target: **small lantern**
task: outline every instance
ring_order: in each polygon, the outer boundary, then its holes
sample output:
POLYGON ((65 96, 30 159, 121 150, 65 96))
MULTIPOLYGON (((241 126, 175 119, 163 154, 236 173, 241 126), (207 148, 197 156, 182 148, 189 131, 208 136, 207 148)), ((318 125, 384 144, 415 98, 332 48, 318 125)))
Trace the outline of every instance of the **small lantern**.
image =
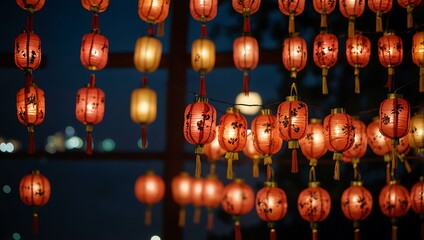
POLYGON ((337 61, 338 53, 338 41, 336 35, 330 33, 322 32, 316 36, 314 40, 313 56, 315 64, 322 69, 322 94, 328 94, 327 79, 328 72, 329 68, 335 65, 337 61))
POLYGON ((137 200, 145 204, 146 204, 145 219, 144 221, 147 226, 151 224, 151 216, 152 205, 162 200, 164 196, 165 192, 165 184, 161 177, 157 175, 152 171, 148 171, 143 175, 138 177, 135 182, 134 189, 135 196, 137 200))
POLYGON ((246 0, 242 1, 236 0, 232 0, 232 6, 235 11, 241 14, 243 14, 243 16, 249 16, 252 14, 256 13, 259 9, 261 2, 261 0, 246 0))
POLYGON ((224 211, 229 214, 232 215, 235 220, 235 240, 241 240, 241 232, 239 219, 241 215, 243 215, 251 211, 254 206, 255 197, 254 192, 250 186, 244 182, 244 180, 238 178, 231 183, 225 186, 223 192, 221 204, 224 211))
POLYGON ((382 16, 384 13, 388 13, 392 8, 393 2, 393 0, 369 0, 368 3, 368 5, 369 9, 376 13, 376 32, 381 32, 383 31, 382 24, 382 16))
POLYGON ((213 68, 215 64, 215 46, 213 42, 213 41, 207 39, 201 38, 195 40, 192 45, 191 57, 191 61, 193 69, 203 74, 210 72, 213 68))
POLYGON ((217 176, 213 174, 209 175, 204 179, 203 188, 202 194, 203 204, 207 209, 208 213, 207 228, 208 230, 212 230, 213 226, 213 209, 218 207, 220 205, 222 198, 222 192, 224 187, 223 183, 219 180, 217 176))
POLYGON ((392 78, 394 74, 394 67, 399 66, 403 59, 403 46, 402 39, 398 36, 391 32, 385 32, 383 36, 379 38, 378 43, 378 54, 380 63, 384 66, 388 68, 388 80, 386 85, 390 93, 392 86, 392 78))
POLYGON ((143 73, 149 73, 155 71, 159 66, 161 59, 162 49, 162 45, 160 41, 156 38, 152 36, 144 36, 137 39, 134 52, 134 64, 138 70, 143 73))
POLYGON ((139 0, 138 3, 138 14, 141 19, 145 22, 150 24, 154 24, 163 22, 167 17, 169 12, 170 2, 169 0, 139 0))
POLYGON ((392 139, 392 143, 395 148, 398 143, 399 138, 403 137, 407 135, 409 131, 410 117, 410 108, 409 104, 406 100, 402 98, 402 95, 398 94, 388 94, 388 98, 383 101, 380 105, 380 121, 379 128, 381 133, 385 136, 392 139))
POLYGON ((420 176, 419 181, 414 184, 411 189, 410 194, 411 207, 414 212, 420 215, 421 223, 421 239, 423 239, 424 237, 424 186, 424 176, 420 176))
POLYGON ((45 2, 45 0, 16 0, 16 2, 18 5, 18 6, 27 11, 31 13, 32 13, 39 10, 44 6, 45 2))
POLYGON ((278 0, 279 10, 284 14, 288 16, 289 16, 289 23, 288 30, 289 34, 291 34, 295 32, 295 16, 299 15, 299 14, 303 13, 305 6, 305 0, 278 0))
POLYGON ((361 34, 358 34, 353 37, 348 38, 346 41, 346 57, 349 64, 354 67, 355 85, 355 93, 359 94, 360 92, 359 69, 364 67, 368 65, 370 59, 371 47, 371 43, 369 39, 361 34))
POLYGON ((420 112, 416 113, 411 119, 410 127, 409 140, 410 146, 414 149, 416 154, 419 155, 423 155, 424 153, 424 112, 420 112))
POLYGON ((422 0, 397 0, 398 4, 407 10, 407 28, 409 29, 413 28, 413 17, 412 12, 414 7, 418 7, 421 4, 422 0))
POLYGON ((330 213, 331 205, 331 198, 328 192, 324 189, 319 186, 319 182, 309 182, 309 186, 300 193, 298 197, 297 204, 298 210, 300 215, 304 220, 309 221, 312 231, 312 239, 318 239, 318 223, 326 219, 330 213))
POLYGON ((40 37, 36 34, 32 32, 25 31, 17 36, 15 39, 15 49, 14 54, 15 64, 18 68, 26 71, 30 71, 34 70, 38 68, 40 64, 42 55, 41 46, 41 42, 40 37))
POLYGON ((313 6, 315 11, 321 14, 321 18, 320 25, 321 28, 325 28, 328 26, 327 21, 327 14, 329 14, 334 11, 337 1, 335 0, 313 0, 313 6))
POLYGON ((193 204, 194 208, 193 222, 197 225, 200 221, 201 210, 200 208, 203 204, 204 200, 203 197, 204 179, 199 177, 200 178, 194 178, 192 179, 191 188, 191 203, 193 204))
POLYGON ((248 71, 255 69, 258 63, 259 57, 259 46, 257 40, 253 37, 245 35, 247 36, 242 36, 235 39, 233 45, 233 58, 235 66, 240 70, 244 71, 243 90, 244 94, 247 95, 249 94, 249 82, 248 71))
POLYGON ((262 158, 263 158, 262 154, 256 150, 252 137, 252 133, 250 132, 247 137, 246 145, 243 149, 243 154, 247 157, 253 161, 253 167, 252 169, 254 179, 259 177, 259 163, 261 159, 262 158))
POLYGON ((413 37, 412 50, 412 59, 415 64, 419 67, 419 92, 424 92, 424 32, 416 32, 413 37))
POLYGON ((325 117, 323 127, 324 125, 324 139, 325 145, 327 149, 334 152, 332 159, 336 161, 334 173, 334 180, 340 180, 339 162, 342 158, 343 152, 349 149, 353 145, 354 141, 355 134, 354 127, 352 123, 352 119, 350 115, 345 113, 345 108, 335 108, 331 110, 331 114, 325 117))
POLYGON ((38 218, 38 207, 44 206, 49 200, 51 192, 50 182, 46 177, 41 174, 39 170, 34 170, 29 174, 25 175, 20 181, 19 190, 20 197, 22 201, 25 205, 33 207, 32 224, 32 230, 34 234, 38 234, 39 229, 38 218))
POLYGON ((80 53, 80 58, 81 62, 84 66, 90 70, 101 70, 106 66, 108 58, 109 42, 107 38, 103 35, 97 32, 93 32, 83 36, 80 53))
POLYGON ((98 12, 104 12, 107 8, 109 4, 109 0, 81 0, 81 2, 84 8, 89 11, 97 13, 98 12))
POLYGON ((235 100, 235 104, 242 114, 247 115, 253 115, 257 114, 260 110, 262 105, 262 100, 261 95, 257 92, 255 92, 249 91, 249 95, 246 95, 242 92, 238 94, 235 100))
POLYGON ((282 49, 282 61, 284 66, 287 70, 291 72, 291 78, 296 78, 297 73, 305 68, 307 60, 307 48, 306 41, 301 37, 297 34, 293 34, 293 35, 285 39, 283 43, 282 49))
POLYGON ((217 13, 218 5, 218 0, 190 0, 190 7, 189 5, 191 15, 194 19, 203 22, 211 21, 212 20, 216 17, 217 13))
POLYGON ((367 138, 366 125, 357 117, 352 117, 352 123, 355 133, 353 146, 347 150, 343 152, 343 157, 342 159, 344 163, 350 162, 352 163, 354 171, 354 179, 359 181, 360 177, 357 167, 359 163, 360 158, 361 158, 365 155, 367 148, 367 138))
POLYGON ((215 137, 216 131, 216 110, 212 105, 208 103, 208 99, 204 97, 196 97, 195 102, 188 105, 185 110, 184 117, 184 124, 183 131, 185 139, 191 144, 195 145, 196 163, 195 177, 200 177, 201 173, 201 167, 200 154, 204 153, 203 145, 212 142, 215 137))
POLYGON ((226 152, 219 144, 218 136, 219 130, 219 124, 216 128, 216 133, 213 141, 204 145, 204 153, 206 156, 210 164, 210 174, 215 174, 216 168, 216 161, 219 161, 224 156, 226 152))
POLYGON ((78 90, 76 100, 76 104, 75 111, 77 120, 83 123, 85 127, 87 134, 87 148, 86 150, 87 154, 92 154, 92 135, 93 125, 97 124, 101 122, 104 116, 105 104, 105 94, 101 89, 96 87, 95 82, 95 75, 91 73, 90 79, 90 83, 85 87, 78 90))
POLYGON ((363 14, 365 7, 365 1, 361 0, 339 0, 339 9, 343 16, 349 19, 348 30, 348 37, 353 37, 355 33, 355 20, 363 14))
POLYGON ((219 125, 220 125, 218 136, 219 143, 222 148, 227 151, 225 157, 228 163, 227 168, 227 179, 233 179, 232 160, 238 160, 238 152, 242 151, 246 144, 247 138, 247 121, 244 116, 240 113, 239 109, 232 107, 228 107, 225 113, 220 119, 219 125))
POLYGON ((172 196, 175 202, 180 205, 178 224, 179 227, 184 227, 185 223, 185 205, 191 203, 192 197, 192 179, 189 175, 189 174, 185 172, 181 172, 180 174, 176 176, 172 179, 171 186, 172 196))

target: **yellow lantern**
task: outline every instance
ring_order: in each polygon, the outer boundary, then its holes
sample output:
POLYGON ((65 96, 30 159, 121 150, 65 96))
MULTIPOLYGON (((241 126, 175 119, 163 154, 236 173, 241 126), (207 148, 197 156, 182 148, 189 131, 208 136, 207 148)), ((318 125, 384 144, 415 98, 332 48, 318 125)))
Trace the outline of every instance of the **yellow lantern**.
POLYGON ((156 119, 157 107, 157 96, 156 92, 152 89, 147 87, 142 87, 134 90, 131 95, 131 102, 130 111, 131 119, 135 122, 141 125, 142 132, 141 133, 142 144, 141 145, 143 150, 147 147, 146 134, 146 125, 152 123, 156 119))
POLYGON ((137 39, 134 52, 134 64, 140 72, 147 73, 155 71, 159 66, 161 58, 162 50, 162 46, 161 41, 151 36, 144 36, 137 39))
POLYGON ((213 68, 215 64, 215 44, 210 40, 204 38, 200 38, 195 40, 192 45, 191 60, 192 66, 194 70, 199 72, 203 74, 210 72, 213 68))
POLYGON ((424 111, 423 113, 422 111, 417 113, 411 118, 410 123, 409 141, 410 145, 415 151, 416 154, 424 154, 424 111))

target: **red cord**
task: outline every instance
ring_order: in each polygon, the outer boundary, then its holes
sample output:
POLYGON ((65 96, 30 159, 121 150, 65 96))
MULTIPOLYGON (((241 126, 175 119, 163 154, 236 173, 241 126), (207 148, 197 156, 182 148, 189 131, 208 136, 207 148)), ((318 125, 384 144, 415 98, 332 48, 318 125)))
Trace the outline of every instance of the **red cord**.
POLYGON ((243 92, 245 96, 248 96, 249 94, 249 77, 247 72, 244 73, 243 84, 243 92))
POLYGON ((292 153, 292 162, 291 166, 292 164, 291 172, 294 173, 298 173, 298 165, 297 152, 296 148, 293 148, 292 153))
POLYGON ((200 77, 200 84, 199 95, 202 96, 206 96, 206 85, 205 80, 206 82, 205 76, 202 74, 200 77))
POLYGON ((141 127, 141 147, 143 150, 147 148, 147 139, 146 134, 147 136, 146 131, 146 125, 142 124, 141 127))
POLYGON ((93 151, 92 146, 92 136, 91 132, 87 132, 87 139, 86 137, 87 142, 87 146, 86 153, 89 155, 91 155, 93 151))

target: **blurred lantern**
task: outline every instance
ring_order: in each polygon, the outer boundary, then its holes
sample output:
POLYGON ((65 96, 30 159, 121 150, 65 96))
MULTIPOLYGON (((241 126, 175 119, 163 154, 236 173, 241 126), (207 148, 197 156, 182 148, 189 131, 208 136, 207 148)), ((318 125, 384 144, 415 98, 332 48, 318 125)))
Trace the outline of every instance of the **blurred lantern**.
POLYGON ((268 222, 268 226, 270 229, 270 240, 276 240, 277 238, 276 236, 275 223, 285 217, 287 210, 287 198, 285 193, 283 189, 277 187, 277 182, 265 182, 265 187, 261 188, 257 193, 256 198, 256 211, 259 217, 263 220, 268 222))
POLYGON ((352 163, 354 171, 354 180, 360 180, 360 176, 357 167, 361 158, 365 155, 367 148, 367 138, 366 125, 357 117, 352 117, 352 123, 354 131, 355 131, 354 142, 351 148, 350 148, 346 151, 343 152, 343 157, 342 159, 344 163, 350 162, 352 163))
POLYGON ((348 27, 348 37, 354 37, 355 31, 355 24, 356 18, 360 17, 363 13, 365 8, 365 1, 359 0, 339 0, 339 7, 340 11, 344 17, 348 18, 349 22, 348 27))
POLYGON ((200 220, 201 211, 200 207, 202 206, 204 201, 203 197, 204 179, 199 177, 200 178, 194 178, 192 179, 191 190, 191 203, 192 203, 194 207, 194 211, 193 222, 196 224, 198 224, 200 220))
POLYGON ((353 221, 353 225, 355 238, 353 239, 360 239, 360 226, 359 222, 367 218, 371 212, 373 207, 373 199, 371 194, 366 188, 362 186, 362 181, 353 181, 350 187, 345 190, 344 191, 341 197, 341 208, 343 213, 345 217, 352 221, 353 221))
POLYGON ((251 127, 251 136, 253 143, 254 147, 256 151, 263 155, 264 163, 267 167, 267 181, 269 181, 271 177, 271 172, 272 156, 278 152, 281 149, 283 141, 280 137, 277 122, 277 117, 272 114, 270 109, 262 109, 260 115, 259 115, 253 119, 251 127))
POLYGON ((325 28, 328 26, 327 21, 327 14, 329 14, 335 9, 337 1, 335 0, 313 0, 313 6, 316 12, 320 13, 321 15, 321 19, 320 26, 321 28, 325 28))
POLYGON ((191 144, 195 145, 196 163, 195 177, 200 177, 201 173, 201 167, 200 154, 204 153, 203 145, 212 142, 215 137, 216 131, 216 110, 212 105, 208 103, 208 99, 204 97, 196 97, 195 102, 188 105, 185 110, 184 117, 184 126, 183 131, 185 139, 191 144))
POLYGON ((392 143, 395 148, 399 142, 399 138, 403 137, 407 135, 409 131, 410 117, 410 108, 409 104, 406 100, 402 98, 402 95, 398 94, 388 94, 388 98, 383 101, 380 105, 380 121, 379 128, 381 133, 385 136, 392 139, 392 143))
POLYGON ((297 204, 298 210, 300 215, 304 220, 309 221, 312 231, 312 239, 318 239, 318 223, 326 219, 330 213, 331 205, 331 198, 328 192, 324 189, 319 186, 319 182, 309 182, 308 188, 302 190, 298 197, 297 204))
POLYGON ((244 182, 244 180, 237 178, 231 183, 225 186, 223 190, 223 197, 221 203, 223 210, 228 214, 232 215, 235 221, 235 240, 241 240, 241 232, 239 219, 241 215, 243 215, 251 211, 254 205, 255 197, 254 192, 250 186, 244 182))
POLYGON ((137 39, 134 52, 134 65, 136 66, 137 70, 143 73, 149 73, 155 71, 159 66, 161 59, 162 49, 162 45, 160 41, 156 38, 152 36, 144 36, 137 39))
POLYGON ((18 91, 16 97, 16 101, 17 117, 20 123, 27 126, 29 137, 28 154, 35 154, 34 126, 38 125, 42 123, 45 117, 45 102, 44 91, 40 88, 34 83, 32 75, 26 75, 26 86, 18 91))
POLYGON ((421 239, 423 239, 424 237, 424 176, 420 176, 419 181, 414 184, 411 189, 410 194, 411 207, 414 212, 420 215, 421 223, 421 239))
POLYGON ((30 13, 32 13, 39 10, 44 6, 45 2, 45 0, 16 0, 16 2, 18 5, 18 6, 27 11, 30 13))
POLYGON ((318 67, 322 68, 322 94, 328 94, 327 79, 328 72, 329 68, 335 65, 337 61, 338 53, 338 42, 337 38, 334 34, 328 33, 321 31, 321 33, 316 36, 314 40, 314 46, 313 50, 314 54, 313 53, 315 63, 318 67))
POLYGON ((135 196, 137 200, 145 204, 146 204, 145 219, 144 221, 146 225, 151 225, 151 213, 152 205, 162 200, 164 196, 165 192, 165 184, 161 177, 157 175, 152 171, 147 171, 146 174, 142 175, 137 178, 135 182, 134 189, 135 196))
POLYGON ((258 63, 259 57, 259 48, 257 40, 253 37, 246 35, 242 35, 244 36, 239 37, 234 40, 233 47, 233 58, 235 66, 240 70, 244 72, 243 88, 243 92, 245 95, 249 95, 249 82, 248 71, 255 69, 258 63))
POLYGON ((261 159, 262 158, 263 158, 262 154, 256 150, 252 137, 252 133, 249 133, 247 137, 246 145, 243 149, 243 154, 247 157, 253 161, 253 168, 252 173, 253 171, 253 177, 255 178, 259 177, 259 163, 261 159))
POLYGON ((249 115, 254 115, 258 113, 261 108, 262 104, 262 100, 261 95, 257 92, 255 92, 249 91, 249 95, 246 95, 242 92, 238 94, 235 100, 236 105, 239 109, 242 114, 249 115))
POLYGON ((413 17, 412 12, 414 7, 418 7, 422 2, 422 0, 397 0, 398 4, 407 10, 407 28, 409 29, 413 28, 413 17))
POLYGON ((334 179, 339 181, 340 177, 339 161, 342 160, 343 152, 349 149, 353 145, 354 141, 355 134, 354 127, 352 123, 352 119, 350 115, 345 113, 345 108, 335 108, 331 110, 331 114, 325 117, 323 127, 324 125, 324 142, 327 149, 334 152, 333 158, 336 162, 334 172, 334 179))
POLYGON ((410 146, 414 149, 416 154, 419 155, 423 155, 424 153, 424 112, 422 111, 421 111, 417 113, 411 118, 410 127, 409 140, 410 146))
POLYGON ((410 201, 409 194, 408 190, 397 182, 393 180, 387 185, 383 187, 379 195, 379 203, 380 209, 385 216, 391 218, 392 226, 392 239, 397 239, 397 227, 396 223, 398 218, 404 216, 409 211, 410 205, 410 201))
POLYGON ((371 47, 371 43, 369 39, 361 34, 357 34, 353 37, 351 37, 346 40, 346 57, 349 64, 354 67, 355 85, 355 93, 360 94, 360 88, 359 73, 360 69, 368 65, 370 59, 371 47))
POLYGON ((284 40, 282 48, 283 48, 282 53, 282 61, 284 66, 287 70, 291 72, 291 78, 296 78, 297 73, 305 68, 307 60, 307 48, 306 41, 296 33, 284 40))
POLYGON ((109 4, 109 0, 81 0, 82 6, 87 10, 93 12, 104 12, 107 8, 109 4))
POLYGON ((202 194, 203 204, 207 209, 208 213, 207 228, 208 230, 212 230, 213 226, 213 209, 218 207, 221 202, 222 198, 222 192, 224 187, 222 182, 220 181, 216 175, 210 174, 212 175, 209 175, 204 179, 203 188, 202 194))
POLYGON ((391 93, 392 85, 392 80, 394 73, 394 67, 399 66, 403 59, 403 46, 402 39, 398 36, 391 32, 385 32, 383 36, 379 38, 378 43, 378 54, 380 63, 384 66, 388 68, 388 80, 386 86, 391 93))
POLYGON ((215 47, 214 42, 210 40, 205 38, 201 38, 195 40, 192 45, 191 58, 192 68, 200 73, 200 85, 199 96, 206 96, 206 88, 205 77, 204 75, 212 70, 215 64, 215 47))
POLYGON ((204 23, 205 22, 213 20, 216 16, 217 14, 218 4, 218 0, 190 0, 190 7, 189 5, 191 16, 196 20, 204 23))
POLYGON ((206 156, 210 164, 210 174, 215 174, 216 165, 216 161, 218 161, 224 156, 226 152, 219 144, 218 136, 219 130, 219 124, 216 128, 216 133, 214 138, 212 142, 205 144, 204 145, 204 153, 206 156))
POLYGON ((289 23, 288 30, 289 34, 291 34, 295 32, 295 16, 299 15, 299 14, 303 13, 305 6, 305 0, 278 0, 279 10, 284 14, 288 16, 289 16, 289 23))
POLYGON ((48 201, 50 197, 51 192, 50 183, 46 177, 41 174, 39 170, 34 170, 29 174, 25 175, 20 181, 19 190, 20 197, 22 201, 25 205, 33 207, 32 224, 32 230, 34 234, 38 234, 39 229, 38 218, 38 207, 44 206, 48 201))
MULTIPOLYGON (((395 158, 397 157, 404 165, 407 172, 409 173, 413 170, 412 169, 406 157, 410 151, 411 148, 409 142, 409 134, 407 134, 407 135, 399 139, 399 143, 395 148, 395 158)), ((391 142, 391 140, 387 138, 388 141, 391 142)))
POLYGON ((39 67, 41 60, 42 55, 41 46, 41 41, 39 36, 31 31, 27 30, 20 34, 15 38, 15 46, 14 57, 16 66, 20 69, 30 74, 31 72, 39 67))
POLYGON ((107 38, 99 32, 94 32, 84 35, 81 46, 80 55, 80 59, 83 65, 90 70, 101 70, 106 66, 108 58, 108 50, 109 42, 107 38))
POLYGON ((105 107, 105 94, 101 89, 96 87, 95 80, 95 74, 90 74, 90 83, 85 87, 78 90, 76 100, 76 104, 75 111, 77 120, 83 123, 85 127, 87 134, 87 148, 86 150, 87 154, 92 154, 92 135, 93 125, 100 123, 103 119, 105 107))
POLYGON ((225 157, 228 161, 227 170, 227 179, 233 179, 232 160, 238 160, 238 152, 242 151, 246 144, 247 138, 247 121, 237 108, 233 107, 229 107, 224 115, 220 119, 219 125, 220 125, 218 136, 218 140, 220 145, 226 152, 225 157))
POLYGON ((149 24, 155 24, 159 23, 164 22, 167 17, 169 12, 170 2, 169 0, 139 0, 138 3, 138 14, 141 19, 145 22, 149 24))
POLYGON ((232 6, 235 11, 241 14, 246 17, 251 15, 252 14, 256 13, 259 9, 261 2, 261 0, 246 0, 242 1, 236 0, 232 0, 232 6))
POLYGON ((419 73, 419 92, 424 92, 424 32, 416 32, 413 37, 412 50, 412 58, 414 63, 420 68, 419 73))
POLYGON ((393 1, 394 0, 369 0, 368 3, 368 5, 369 9, 376 13, 376 32, 381 32, 383 31, 382 22, 382 16, 383 14, 388 12, 392 9, 393 1))
POLYGON ((307 105, 303 101, 298 100, 297 93, 286 97, 286 101, 282 102, 279 106, 277 112, 277 118, 279 131, 283 140, 288 141, 288 148, 292 150, 292 167, 291 172, 296 173, 298 172, 297 151, 296 149, 299 148, 298 140, 303 138, 305 136, 306 130, 308 123, 308 109, 307 105))
POLYGON ((175 202, 180 205, 179 217, 178 224, 179 227, 184 227, 185 223, 185 205, 191 203, 192 197, 192 179, 189 175, 189 174, 185 172, 181 172, 181 173, 173 178, 171 182, 171 186, 172 196, 175 202))

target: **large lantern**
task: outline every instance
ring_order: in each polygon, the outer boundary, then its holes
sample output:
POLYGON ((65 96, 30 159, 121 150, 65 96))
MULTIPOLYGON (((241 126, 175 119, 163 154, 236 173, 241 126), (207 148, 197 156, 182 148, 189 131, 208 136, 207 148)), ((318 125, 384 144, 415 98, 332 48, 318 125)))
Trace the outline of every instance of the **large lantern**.
POLYGON ((416 154, 420 155, 424 154, 424 112, 420 112, 416 113, 411 119, 410 127, 409 140, 410 146, 414 149, 416 154))
POLYGON ((203 201, 203 205, 206 207, 208 212, 207 229, 210 230, 213 228, 213 209, 217 208, 220 204, 222 199, 222 193, 224 186, 222 182, 220 181, 216 175, 211 174, 207 176, 204 180, 203 185, 202 197, 203 201))
POLYGON ((409 29, 413 28, 413 17, 412 12, 414 7, 418 7, 421 4, 422 0, 397 0, 398 4, 407 10, 407 28, 409 29))
POLYGON ((219 130, 219 126, 217 126, 216 129, 216 133, 213 141, 204 145, 204 153, 208 160, 210 164, 210 174, 215 174, 216 165, 216 161, 220 160, 225 154, 226 152, 219 144, 218 136, 219 130))
POLYGON ((134 52, 134 64, 139 71, 143 73, 147 73, 155 71, 159 66, 161 58, 162 50, 162 45, 160 41, 156 38, 152 36, 144 36, 137 39, 134 52))
POLYGON ((322 94, 328 94, 327 79, 328 72, 329 68, 335 65, 337 61, 338 55, 338 40, 336 35, 330 33, 322 32, 316 36, 314 40, 313 55, 314 61, 316 65, 322 69, 322 94))
POLYGON ((282 61, 284 66, 287 70, 291 72, 291 78, 296 78, 297 73, 305 68, 307 60, 307 48, 306 41, 301 37, 297 34, 295 34, 284 40, 282 48, 282 61))
POLYGON ((383 14, 388 12, 392 9, 393 1, 394 0, 369 0, 368 3, 368 5, 369 9, 376 13, 376 32, 381 32, 383 31, 382 24, 382 16, 383 14))
POLYGON ((341 108, 335 108, 331 110, 331 114, 325 117, 323 127, 324 125, 324 139, 325 145, 327 149, 334 152, 332 159, 336 161, 334 173, 334 180, 340 180, 339 162, 342 158, 343 152, 349 149, 353 145, 354 141, 355 133, 354 128, 352 122, 352 117, 348 114, 345 113, 345 109, 341 108))
POLYGON ((45 2, 45 0, 16 0, 16 2, 18 5, 18 6, 27 11, 31 13, 32 13, 39 10, 44 6, 45 2))
POLYGON ((424 32, 416 32, 413 37, 412 50, 412 57, 413 61, 419 68, 419 92, 424 92, 424 32))
POLYGON ((39 229, 38 222, 38 207, 44 206, 48 201, 50 197, 51 192, 50 183, 46 177, 41 174, 39 170, 34 170, 29 174, 25 175, 20 181, 19 190, 20 197, 22 201, 25 205, 33 207, 32 226, 32 230, 34 234, 37 234, 39 229))
POLYGON ((192 197, 192 179, 189 175, 189 174, 185 172, 181 172, 181 173, 173 178, 171 182, 171 190, 173 199, 176 203, 180 205, 180 209, 179 213, 178 224, 179 227, 184 227, 185 223, 185 205, 191 203, 192 197))
POLYGON ((76 104, 75 111, 77 120, 83 123, 85 127, 87 134, 87 148, 86 150, 87 154, 92 154, 92 134, 93 126, 101 122, 104 116, 105 106, 105 94, 101 89, 96 87, 95 82, 95 75, 91 73, 90 79, 90 83, 85 87, 78 90, 76 98, 76 104))
POLYGON ((89 11, 96 12, 104 12, 107 8, 109 4, 109 0, 81 0, 81 2, 84 8, 89 11))
POLYGON ((94 31, 94 32, 84 35, 81 46, 80 53, 80 58, 81 62, 84 66, 90 70, 101 70, 106 66, 108 58, 109 42, 107 38, 99 32, 94 31))
POLYGON ((360 158, 361 158, 365 155, 367 148, 367 131, 366 133, 367 128, 365 124, 357 117, 352 117, 352 123, 355 133, 353 146, 347 150, 343 152, 343 159, 342 157, 343 162, 351 162, 353 166, 354 172, 354 178, 355 180, 359 180, 360 176, 357 167, 359 163, 360 158))
POLYGON ((315 11, 321 14, 320 28, 321 27, 326 27, 328 26, 327 21, 327 14, 329 14, 335 9, 337 1, 335 0, 313 0, 313 6, 315 11))
POLYGON ((253 37, 245 35, 239 37, 234 40, 233 47, 233 58, 235 66, 240 70, 244 71, 243 90, 244 94, 247 95, 249 94, 249 84, 248 71, 253 70, 257 66, 259 59, 259 46, 257 40, 253 37))
POLYGON ((379 38, 378 43, 378 54, 380 63, 384 66, 388 68, 388 80, 386 86, 390 92, 392 88, 392 78, 394 74, 394 67, 399 66, 403 59, 403 46, 402 39, 398 36, 391 32, 385 32, 383 36, 379 38))
POLYGON ((291 34, 295 32, 295 17, 303 12, 305 7, 305 0, 278 0, 279 10, 284 14, 288 16, 289 16, 289 23, 288 30, 289 34, 291 34))
POLYGON ((253 168, 252 166, 253 177, 255 178, 259 177, 259 163, 261 159, 262 158, 263 158, 262 154, 256 150, 252 137, 252 133, 249 133, 247 137, 246 145, 243 149, 243 154, 247 157, 253 161, 253 168))
POLYGON ((204 179, 199 177, 198 178, 194 178, 192 179, 191 190, 191 203, 193 204, 194 208, 193 223, 198 224, 200 220, 201 211, 200 207, 202 206, 204 201, 203 196, 204 179))
POLYGON ((15 49, 14 54, 15 64, 18 68, 26 71, 30 71, 34 70, 38 68, 40 64, 42 55, 41 46, 41 42, 40 37, 36 34, 32 32, 25 31, 17 36, 15 39, 15 49))
POLYGON ((152 171, 148 171, 143 175, 138 177, 135 182, 134 189, 134 193, 137 200, 145 204, 146 204, 145 219, 144 221, 146 225, 151 225, 151 213, 152 205, 162 200, 165 193, 165 184, 161 177, 157 175, 152 171))
POLYGON ((169 12, 170 2, 169 0, 139 0, 138 3, 138 14, 141 19, 145 22, 150 24, 154 24, 162 22, 167 18, 169 12))
POLYGON ((420 176, 419 181, 414 184, 411 189, 410 194, 411 207, 414 212, 420 215, 421 223, 421 239, 423 239, 424 237, 424 176, 420 176))
POLYGON ((200 22, 204 22, 213 20, 216 16, 217 14, 218 4, 218 0, 190 0, 190 7, 189 5, 191 15, 194 19, 200 21, 200 22))
POLYGON ((363 14, 365 7, 365 1, 361 0, 339 0, 339 7, 340 11, 344 17, 348 18, 349 22, 348 27, 348 37, 353 37, 355 33, 355 20, 363 14))
POLYGON ((347 38, 346 43, 346 57, 349 64, 354 67, 355 85, 355 93, 359 94, 360 92, 359 69, 364 67, 368 65, 370 59, 371 47, 371 43, 369 39, 361 34, 358 34, 353 37, 347 38))
POLYGON ((192 45, 191 57, 191 61, 193 69, 203 74, 210 72, 213 68, 215 64, 215 47, 214 42, 208 39, 201 38, 195 40, 192 45))
POLYGON ((226 151, 225 157, 228 163, 227 168, 227 179, 233 179, 232 160, 238 160, 238 152, 242 151, 246 144, 247 138, 247 121, 245 117, 240 113, 239 109, 233 107, 229 107, 224 115, 220 119, 219 125, 220 125, 218 136, 219 143, 222 148, 226 151))
POLYGON ((383 101, 380 105, 380 121, 379 128, 381 133, 385 136, 392 139, 392 143, 395 148, 398 143, 399 138, 403 137, 407 135, 409 131, 410 117, 410 108, 409 104, 406 100, 402 98, 402 95, 398 94, 388 94, 388 98, 383 101))

